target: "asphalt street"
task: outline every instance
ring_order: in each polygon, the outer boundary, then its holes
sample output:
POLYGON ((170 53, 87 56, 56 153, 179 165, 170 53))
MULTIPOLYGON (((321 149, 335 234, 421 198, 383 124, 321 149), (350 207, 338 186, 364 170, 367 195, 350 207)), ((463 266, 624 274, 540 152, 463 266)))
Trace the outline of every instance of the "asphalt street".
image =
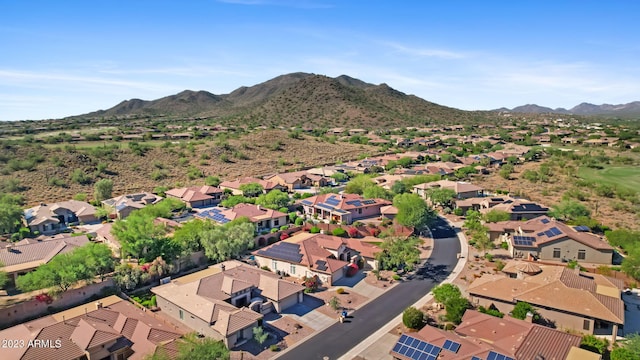
POLYGON ((410 279, 404 281, 360 309, 352 313, 345 323, 337 323, 325 329, 305 342, 281 355, 279 359, 291 360, 308 359, 336 359, 348 351, 428 293, 433 287, 446 278, 454 268, 458 260, 457 255, 460 251, 460 245, 455 232, 444 220, 438 219, 432 228, 434 243, 431 257, 410 279))

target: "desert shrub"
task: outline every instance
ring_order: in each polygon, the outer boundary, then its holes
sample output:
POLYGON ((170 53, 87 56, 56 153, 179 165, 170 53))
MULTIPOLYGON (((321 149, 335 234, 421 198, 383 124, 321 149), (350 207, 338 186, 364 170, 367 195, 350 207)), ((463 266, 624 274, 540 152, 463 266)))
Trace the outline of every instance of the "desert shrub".
POLYGON ((336 291, 337 294, 344 294, 345 290, 342 288, 338 288, 336 291))
POLYGON ((425 317, 423 312, 418 309, 414 307, 408 307, 403 313, 402 319, 404 324, 407 328, 414 329, 421 329, 425 324, 425 317))
POLYGON ((76 169, 72 172, 71 177, 72 181, 81 185, 86 185, 90 183, 91 183, 92 179, 89 175, 85 174, 81 169, 76 169))
POLYGON ((168 173, 166 170, 162 169, 155 169, 150 175, 151 179, 155 181, 162 180, 168 177, 168 173))
POLYGON ((65 181, 55 176, 51 176, 53 177, 49 178, 48 183, 49 185, 61 187, 66 187, 67 185, 65 181))
POLYGON ((337 228, 336 228, 332 231, 332 235, 336 236, 343 237, 346 235, 347 231, 344 229, 340 227, 337 228))

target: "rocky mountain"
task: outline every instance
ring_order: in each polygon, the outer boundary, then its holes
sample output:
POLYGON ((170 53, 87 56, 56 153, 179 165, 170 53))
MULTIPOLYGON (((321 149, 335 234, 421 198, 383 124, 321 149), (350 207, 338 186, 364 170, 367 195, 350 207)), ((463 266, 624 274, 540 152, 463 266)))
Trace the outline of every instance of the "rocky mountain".
POLYGON ((186 90, 178 94, 151 101, 135 99, 125 101, 109 109, 78 116, 84 118, 99 117, 103 118, 127 116, 155 116, 215 118, 225 122, 246 125, 286 126, 390 128, 402 126, 424 126, 429 124, 492 121, 499 118, 492 112, 470 112, 439 105, 394 89, 385 84, 375 85, 344 75, 333 78, 325 76, 299 72, 279 76, 265 82, 249 87, 243 86, 227 94, 217 95, 204 91, 194 91, 186 90))
POLYGON ((554 109, 533 104, 529 104, 509 109, 503 108, 495 110, 497 111, 508 111, 520 113, 540 114, 547 113, 566 114, 590 116, 619 116, 623 117, 628 116, 640 116, 640 101, 630 102, 632 103, 614 105, 608 104, 597 105, 588 103, 582 103, 570 109, 558 108, 554 109))

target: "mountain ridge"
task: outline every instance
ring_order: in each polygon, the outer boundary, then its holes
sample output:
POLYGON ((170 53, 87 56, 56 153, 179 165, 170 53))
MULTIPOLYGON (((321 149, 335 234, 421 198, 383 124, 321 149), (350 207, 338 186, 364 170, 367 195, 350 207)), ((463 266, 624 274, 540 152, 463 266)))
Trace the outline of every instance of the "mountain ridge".
POLYGON ((511 109, 505 108, 496 109, 492 111, 506 111, 519 113, 542 114, 549 113, 586 116, 595 115, 622 116, 640 116, 640 101, 634 101, 629 103, 616 105, 608 104, 595 105, 595 104, 584 102, 569 109, 561 108, 554 109, 534 104, 528 104, 515 107, 511 109))

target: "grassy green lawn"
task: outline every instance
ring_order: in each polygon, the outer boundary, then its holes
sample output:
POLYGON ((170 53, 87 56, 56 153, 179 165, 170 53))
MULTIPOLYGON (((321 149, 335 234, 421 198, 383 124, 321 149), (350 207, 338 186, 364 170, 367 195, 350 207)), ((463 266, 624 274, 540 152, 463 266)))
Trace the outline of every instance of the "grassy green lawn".
POLYGON ((586 180, 598 183, 600 183, 633 190, 640 190, 640 167, 633 167, 629 166, 625 167, 617 167, 614 166, 610 167, 606 167, 603 169, 596 169, 585 167, 581 167, 578 172, 578 176, 586 180))

